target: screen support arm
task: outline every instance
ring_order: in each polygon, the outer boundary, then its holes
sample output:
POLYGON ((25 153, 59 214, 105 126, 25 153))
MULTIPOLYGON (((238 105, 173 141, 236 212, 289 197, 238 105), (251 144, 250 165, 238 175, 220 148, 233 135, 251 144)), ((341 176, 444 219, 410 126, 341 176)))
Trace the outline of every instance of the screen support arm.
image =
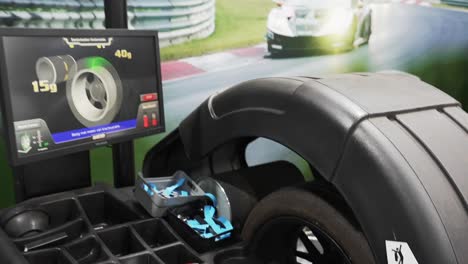
MULTIPOLYGON (((135 172, 134 149, 133 141, 128 141, 112 145, 114 178, 114 186, 118 188, 121 187, 132 186, 135 182, 135 172)), ((127 0, 104 0, 105 20, 105 24, 106 28, 128 28, 127 9, 127 0)))
POLYGON ((105 27, 108 28, 128 28, 127 9, 127 1, 125 0, 104 0, 105 23, 105 27))

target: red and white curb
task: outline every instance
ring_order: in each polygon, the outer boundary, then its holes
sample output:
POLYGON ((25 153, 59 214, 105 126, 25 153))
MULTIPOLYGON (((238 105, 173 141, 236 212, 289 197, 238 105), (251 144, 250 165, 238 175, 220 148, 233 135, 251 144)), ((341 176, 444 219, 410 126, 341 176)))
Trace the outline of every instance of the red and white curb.
POLYGON ((163 62, 161 65, 162 79, 163 81, 167 81, 179 79, 203 73, 230 69, 240 67, 251 63, 255 61, 263 59, 266 52, 266 48, 265 44, 260 44, 252 47, 236 49, 197 57, 192 57, 179 60, 163 62))

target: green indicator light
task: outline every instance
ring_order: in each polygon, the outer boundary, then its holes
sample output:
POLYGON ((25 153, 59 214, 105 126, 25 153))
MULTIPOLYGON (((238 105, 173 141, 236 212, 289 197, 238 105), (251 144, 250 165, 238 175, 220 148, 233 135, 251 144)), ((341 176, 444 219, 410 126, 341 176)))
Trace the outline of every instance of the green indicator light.
POLYGON ((111 63, 102 57, 91 57, 85 59, 85 66, 90 69, 96 69, 102 67, 106 67, 104 66, 111 65, 109 64, 111 63))

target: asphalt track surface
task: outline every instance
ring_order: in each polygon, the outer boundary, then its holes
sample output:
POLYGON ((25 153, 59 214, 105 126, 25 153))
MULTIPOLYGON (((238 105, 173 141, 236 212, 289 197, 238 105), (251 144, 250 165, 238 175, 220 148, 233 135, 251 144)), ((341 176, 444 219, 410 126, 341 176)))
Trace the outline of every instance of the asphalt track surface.
MULTIPOLYGON (((202 102, 212 94, 244 81, 259 78, 278 76, 293 76, 318 75, 347 72, 356 70, 379 71, 393 69, 405 71, 409 66, 436 54, 444 54, 448 51, 462 51, 463 56, 468 56, 468 12, 458 11, 428 7, 399 4, 380 4, 373 6, 372 23, 372 36, 368 45, 362 46, 347 53, 274 59, 266 58, 241 67, 206 73, 178 80, 168 81, 163 84, 164 91, 167 131, 173 130, 180 122, 186 116, 202 102)), ((282 159, 297 161, 295 156, 283 148, 265 140, 259 140, 247 152, 249 163, 255 164, 271 160, 282 159)))

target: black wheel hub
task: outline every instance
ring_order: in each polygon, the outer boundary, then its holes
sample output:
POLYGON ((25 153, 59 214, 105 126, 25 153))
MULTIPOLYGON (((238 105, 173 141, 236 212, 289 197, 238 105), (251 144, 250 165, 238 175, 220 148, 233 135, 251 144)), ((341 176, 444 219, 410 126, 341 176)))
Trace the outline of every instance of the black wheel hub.
POLYGON ((274 264, 278 263, 309 264, 351 264, 351 261, 339 244, 322 228, 317 225, 295 217, 280 217, 270 221, 263 226, 250 246, 250 252, 262 263, 274 264))

